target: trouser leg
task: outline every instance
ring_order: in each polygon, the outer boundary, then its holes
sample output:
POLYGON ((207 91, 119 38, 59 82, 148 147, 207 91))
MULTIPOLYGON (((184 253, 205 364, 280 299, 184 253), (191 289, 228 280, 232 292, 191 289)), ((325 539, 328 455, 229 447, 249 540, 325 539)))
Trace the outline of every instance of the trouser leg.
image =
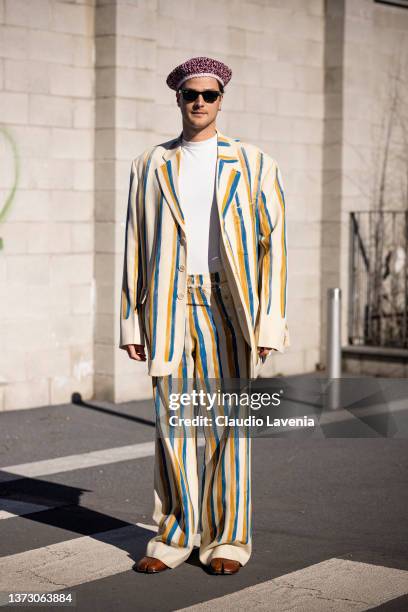
POLYGON ((206 433, 207 442, 205 452, 205 460, 203 474, 203 498, 201 508, 201 516, 202 530, 200 552, 200 561, 208 565, 213 557, 222 557, 238 561, 244 566, 252 553, 251 522, 252 509, 251 498, 251 441, 248 428, 230 427, 225 427, 217 442, 214 436, 214 432, 207 428, 206 433))
POLYGON ((153 394, 156 412, 156 432, 154 510, 153 517, 158 526, 158 533, 148 542, 147 555, 160 559, 170 567, 176 567, 188 558, 194 545, 194 536, 201 527, 200 561, 208 565, 213 557, 223 557, 239 561, 243 566, 248 560, 252 550, 251 527, 251 449, 249 428, 215 425, 214 417, 230 409, 225 406, 218 406, 209 412, 202 405, 201 413, 212 418, 214 422, 204 427, 205 443, 201 491, 201 509, 198 508, 197 444, 196 427, 171 427, 169 420, 171 414, 191 418, 197 413, 191 406, 180 406, 177 412, 170 409, 169 394, 189 391, 194 383, 195 388, 211 391, 226 379, 248 379, 250 350, 242 335, 231 295, 224 277, 213 273, 209 275, 196 275, 189 277, 193 285, 190 289, 187 310, 185 348, 179 368, 173 375, 153 378, 153 394))
POLYGON ((191 379, 192 379, 192 368, 190 340, 188 326, 186 326, 185 350, 178 371, 171 375, 153 378, 153 394, 156 416, 155 445, 154 500, 153 518, 158 527, 158 533, 149 541, 146 554, 159 559, 173 569, 188 558, 193 547, 199 519, 198 500, 197 446, 196 429, 191 426, 171 424, 171 417, 191 418, 195 415, 191 406, 181 406, 176 410, 171 409, 172 394, 188 393, 191 379))
MULTIPOLYGON (((202 476, 201 531, 200 561, 208 565, 213 557, 223 557, 238 561, 244 566, 252 552, 251 524, 251 441, 248 427, 215 424, 215 418, 229 413, 233 416, 246 417, 249 411, 242 408, 237 412, 223 402, 204 412, 212 419, 204 428, 206 441, 202 476)), ((191 307, 189 311, 191 335, 196 344, 195 366, 196 386, 213 393, 217 388, 222 389, 234 380, 238 391, 241 379, 244 385, 248 381, 250 351, 241 331, 230 290, 222 275, 212 274, 209 279, 216 282, 211 286, 207 275, 195 275, 196 286, 192 290, 191 307)))

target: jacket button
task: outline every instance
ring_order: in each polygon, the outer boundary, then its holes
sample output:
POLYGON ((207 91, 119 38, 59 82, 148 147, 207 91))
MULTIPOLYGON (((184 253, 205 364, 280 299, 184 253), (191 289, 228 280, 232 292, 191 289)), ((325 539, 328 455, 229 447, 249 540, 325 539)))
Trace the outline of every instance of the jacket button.
POLYGON ((178 293, 177 296, 178 299, 181 300, 184 298, 184 294, 182 293, 178 293))
POLYGON ((183 272, 185 271, 185 267, 182 263, 181 266, 180 264, 178 268, 179 270, 179 271, 183 272))

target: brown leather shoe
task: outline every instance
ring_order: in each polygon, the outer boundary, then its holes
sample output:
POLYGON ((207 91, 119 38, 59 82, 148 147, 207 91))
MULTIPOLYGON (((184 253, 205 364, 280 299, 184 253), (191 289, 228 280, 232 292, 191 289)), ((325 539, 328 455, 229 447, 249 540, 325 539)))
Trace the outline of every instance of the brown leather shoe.
POLYGON ((140 560, 135 567, 136 571, 146 573, 156 573, 161 572, 170 568, 160 560, 153 557, 145 556, 140 560))
POLYGON ((233 574, 238 572, 241 566, 241 564, 237 561, 224 558, 213 558, 210 563, 209 568, 211 573, 219 575, 222 574, 233 574))

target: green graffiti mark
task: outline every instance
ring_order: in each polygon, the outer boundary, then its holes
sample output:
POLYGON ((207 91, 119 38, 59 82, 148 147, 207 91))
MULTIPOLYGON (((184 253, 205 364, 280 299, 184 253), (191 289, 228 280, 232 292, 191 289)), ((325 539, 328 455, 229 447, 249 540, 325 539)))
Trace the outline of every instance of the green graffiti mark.
MULTIPOLYGON (((17 146, 13 137, 6 127, 0 125, 0 133, 2 133, 12 150, 13 157, 14 161, 14 175, 12 187, 9 193, 3 206, 0 210, 0 223, 4 221, 13 201, 17 188, 19 178, 20 170, 17 146)), ((2 239, 0 236, 0 250, 3 249, 4 244, 2 239)))

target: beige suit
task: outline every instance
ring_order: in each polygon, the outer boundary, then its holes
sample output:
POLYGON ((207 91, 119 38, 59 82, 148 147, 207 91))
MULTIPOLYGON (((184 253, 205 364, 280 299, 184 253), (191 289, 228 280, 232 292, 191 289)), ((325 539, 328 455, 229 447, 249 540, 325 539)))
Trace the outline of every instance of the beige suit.
MULTIPOLYGON (((148 372, 151 376, 166 376, 177 368, 183 353, 187 296, 187 277, 186 262, 188 245, 185 222, 180 203, 178 180, 182 152, 180 134, 177 138, 149 149, 132 161, 127 216, 120 322, 120 347, 130 344, 147 344, 148 372)), ((256 146, 226 136, 217 131, 216 191, 221 231, 220 250, 223 264, 243 335, 250 348, 250 378, 256 378, 261 365, 257 347, 264 346, 283 352, 290 344, 286 315, 287 265, 285 216, 285 203, 281 173, 275 160, 256 146)))

